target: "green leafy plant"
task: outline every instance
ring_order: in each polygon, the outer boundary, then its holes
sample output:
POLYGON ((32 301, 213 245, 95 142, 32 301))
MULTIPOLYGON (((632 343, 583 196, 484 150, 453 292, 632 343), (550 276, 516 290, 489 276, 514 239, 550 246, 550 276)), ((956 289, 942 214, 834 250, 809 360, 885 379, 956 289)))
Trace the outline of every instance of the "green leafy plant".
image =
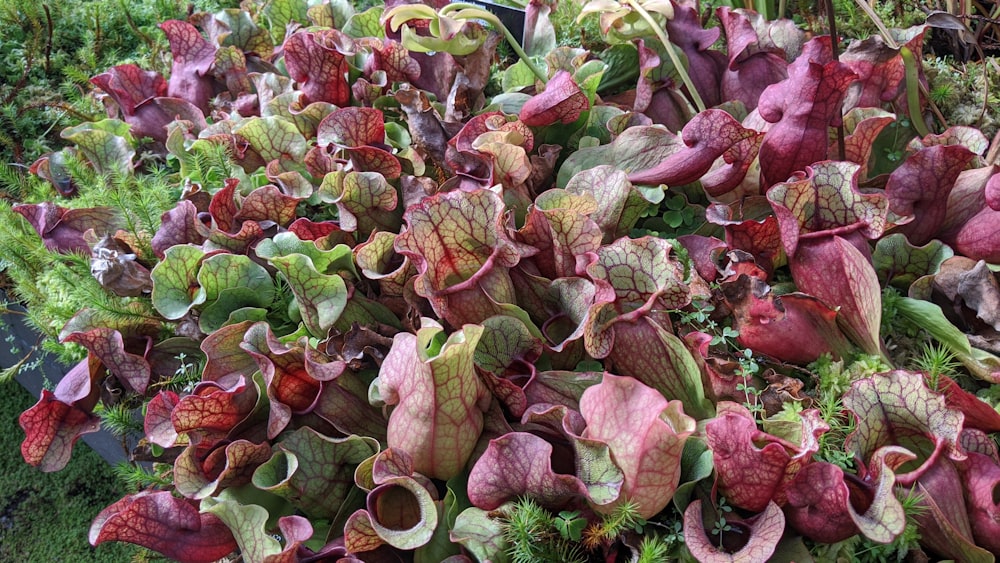
POLYGON ((601 27, 606 35, 613 28, 616 34, 628 39, 652 33, 662 45, 674 69, 686 88, 695 108, 699 111, 704 111, 706 107, 687 70, 676 51, 662 22, 662 17, 668 20, 673 18, 674 13, 670 3, 657 1, 641 2, 634 0, 625 0, 621 2, 614 0, 593 0, 584 5, 576 21, 581 21, 589 14, 596 13, 601 15, 601 27))
POLYGON ((732 513, 733 508, 727 504, 724 497, 720 497, 716 508, 717 512, 717 516, 712 525, 711 534, 717 537, 719 548, 723 548, 723 542, 724 534, 734 530, 733 526, 727 522, 726 514, 732 513))
MULTIPOLYGON (((572 537, 578 525, 567 522, 567 517, 562 515, 554 516, 531 499, 520 499, 504 512, 502 519, 503 536, 508 545, 507 553, 513 563, 548 562, 565 561, 569 562, 586 561, 581 545, 572 537)), ((576 522, 573 516, 569 522, 576 522)))

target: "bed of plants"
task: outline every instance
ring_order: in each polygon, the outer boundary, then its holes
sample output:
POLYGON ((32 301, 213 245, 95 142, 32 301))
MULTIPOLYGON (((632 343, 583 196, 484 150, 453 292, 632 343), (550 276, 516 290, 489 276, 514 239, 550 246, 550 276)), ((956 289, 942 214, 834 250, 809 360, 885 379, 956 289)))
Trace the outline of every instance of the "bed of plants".
POLYGON ((314 561, 886 561, 920 557, 992 562, 1000 549, 999 463, 1000 395, 1000 189, 996 145, 977 127, 948 124, 934 103, 944 99, 924 48, 932 26, 982 47, 963 14, 930 13, 925 24, 893 29, 862 0, 857 5, 879 33, 845 42, 826 33, 822 16, 770 20, 748 9, 657 0, 594 0, 582 6, 531 1, 523 46, 489 13, 469 4, 390 4, 361 9, 344 0, 274 0, 161 22, 172 56, 168 72, 121 63, 91 77, 89 95, 108 115, 61 130, 66 146, 34 161, 29 176, 1 167, 10 202, 0 206, 0 253, 5 274, 40 330, 61 342, 56 352, 73 364, 63 380, 21 416, 23 457, 45 472, 65 467, 78 437, 103 425, 137 441, 134 467, 119 469, 137 490, 95 515, 89 542, 128 541, 178 561, 314 561))

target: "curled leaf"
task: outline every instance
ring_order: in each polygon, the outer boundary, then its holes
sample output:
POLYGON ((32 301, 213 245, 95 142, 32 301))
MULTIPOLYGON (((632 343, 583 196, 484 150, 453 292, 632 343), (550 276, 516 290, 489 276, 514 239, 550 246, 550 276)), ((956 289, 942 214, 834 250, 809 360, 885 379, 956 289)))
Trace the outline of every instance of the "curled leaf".
POLYGON ((251 477, 254 486, 285 498, 309 516, 315 518, 332 518, 345 508, 341 506, 348 502, 355 487, 354 474, 360 464, 377 453, 379 447, 376 439, 354 435, 342 438, 328 437, 309 427, 303 427, 291 433, 277 445, 271 458, 256 469, 251 477))
POLYGON ((813 296, 800 293, 793 293, 775 296, 768 285, 759 279, 751 276, 741 275, 735 280, 724 282, 723 289, 727 302, 733 309, 733 328, 739 332, 737 339, 740 345, 751 349, 756 353, 767 355, 787 362, 802 364, 812 362, 825 353, 830 353, 837 357, 844 357, 850 353, 851 346, 837 325, 837 312, 813 296))
POLYGON ((767 186, 786 180, 795 173, 818 161, 825 159, 828 152, 828 129, 839 118, 841 106, 849 86, 858 76, 844 64, 833 60, 830 36, 813 38, 804 46, 802 55, 789 65, 787 79, 767 87, 760 96, 758 108, 761 117, 773 124, 766 133, 760 149, 761 172, 767 186))
POLYGON ((793 278, 800 290, 819 299, 828 306, 839 306, 837 322, 846 336, 869 354, 881 354, 880 331, 882 310, 881 305, 881 291, 875 270, 861 252, 848 241, 838 236, 823 240, 810 241, 799 246, 798 251, 790 263, 793 278))
POLYGON ((890 175, 885 191, 891 212, 903 216, 914 216, 913 221, 896 229, 906 235, 911 244, 919 246, 929 243, 946 220, 948 198, 960 174, 976 155, 962 145, 937 145, 922 149, 911 155, 890 175))
POLYGON ((969 506, 969 514, 973 534, 976 544, 994 553, 1000 552, 1000 527, 998 527, 998 516, 1000 512, 995 493, 1000 483, 1000 466, 992 459, 982 454, 970 452, 968 462, 964 465, 963 476, 966 488, 966 496, 969 506))
POLYGON ((390 448, 372 457, 361 466, 356 473, 359 486, 370 488, 365 508, 354 512, 348 519, 344 527, 345 545, 351 552, 370 551, 386 543, 400 550, 412 550, 425 545, 430 541, 439 522, 439 512, 436 507, 436 490, 427 488, 434 486, 422 475, 414 472, 411 458, 404 452, 390 448))
POLYGON ((124 498, 104 509, 95 519, 90 529, 89 542, 95 546, 107 541, 123 541, 142 546, 184 563, 210 563, 228 555, 239 547, 232 533, 223 521, 213 514, 200 513, 189 501, 176 498, 168 491, 144 491, 124 498))
POLYGON ((83 236, 86 231, 93 229, 101 236, 113 233, 120 225, 121 220, 118 213, 111 208, 104 207, 72 209, 67 209, 48 202, 37 204, 20 204, 12 207, 13 211, 23 216, 31 225, 49 250, 59 252, 90 251, 89 246, 83 236))
POLYGON ((800 240, 808 240, 837 235, 845 238, 856 232, 865 238, 872 239, 880 237, 886 226, 888 202, 884 194, 862 194, 856 185, 859 165, 847 162, 823 161, 807 168, 806 173, 772 187, 767 193, 778 220, 783 244, 792 264, 800 240))
POLYGON ((57 399, 49 390, 43 390, 39 402, 19 416, 19 423, 26 436, 21 445, 21 454, 26 462, 47 472, 57 471, 65 467, 71 456, 73 444, 84 434, 98 431, 100 427, 100 419, 88 411, 57 399))
POLYGON ((417 294, 427 298, 439 316, 455 327, 477 322, 503 311, 498 308, 499 303, 514 302, 514 288, 507 270, 517 264, 520 259, 519 247, 511 241, 503 228, 503 204, 499 196, 487 189, 470 192, 461 191, 440 193, 424 199, 408 208, 404 215, 408 228, 395 239, 396 251, 410 259, 419 272, 414 283, 417 294))
MULTIPOLYGON (((621 170, 609 165, 600 165, 580 172, 571 178, 566 185, 566 192, 583 196, 591 196, 596 202, 596 209, 588 213, 589 217, 598 224, 603 232, 603 242, 610 243, 628 234, 643 212, 648 206, 648 202, 632 184, 621 170)), ((588 210, 590 206, 578 201, 581 211, 588 210)), ((535 204, 543 205, 548 199, 540 197, 542 201, 535 204)))
POLYGON ((898 370, 856 381, 844 395, 844 406, 858 417, 858 429, 847 438, 845 447, 863 459, 871 457, 879 447, 898 445, 906 448, 923 458, 919 466, 897 476, 897 480, 904 485, 911 484, 942 454, 954 460, 965 459, 958 441, 964 418, 962 414, 948 407, 945 398, 927 388, 922 375, 898 370))
POLYGON ((803 412, 801 432, 801 444, 793 444, 758 430, 754 418, 744 409, 730 409, 708 423, 705 430, 706 440, 713 453, 714 464, 717 473, 719 490, 732 505, 756 512, 765 509, 770 501, 783 503, 785 499, 785 487, 811 459, 812 455, 819 450, 819 436, 830 429, 820 418, 817 410, 803 412))
MULTIPOLYGON (((748 140, 760 138, 756 131, 744 127, 731 116, 722 110, 711 109, 699 113, 687 123, 681 133, 684 146, 651 168, 629 173, 629 180, 634 183, 647 184, 666 184, 672 186, 678 186, 696 181, 711 169, 713 163, 721 156, 728 155, 727 161, 733 162, 737 154, 744 149, 740 143, 748 140)), ((744 174, 748 168, 750 159, 743 158, 747 162, 747 168, 742 168, 744 174)), ((721 181, 716 180, 711 183, 717 188, 721 181)), ((739 178, 725 183, 738 183, 739 178)))
POLYGON ((559 456, 553 456, 553 445, 539 436, 524 432, 512 432, 498 438, 492 439, 469 473, 469 497, 474 506, 484 510, 494 510, 509 500, 528 495, 544 506, 556 509, 565 507, 574 499, 586 497, 587 489, 577 476, 553 469, 554 461, 559 468, 559 456))
POLYGON ((550 79, 542 93, 533 97, 522 107, 519 117, 527 125, 533 127, 539 127, 551 125, 558 122, 564 125, 575 122, 583 112, 589 108, 589 101, 568 71, 559 71, 550 79))
POLYGON ((303 31, 293 34, 287 38, 284 45, 285 63, 290 77, 298 83, 306 97, 307 102, 323 101, 339 106, 347 106, 350 100, 350 88, 347 80, 348 64, 345 55, 353 48, 350 38, 333 29, 314 33, 303 31))
POLYGON ((889 543, 903 531, 906 521, 905 513, 893 490, 896 478, 892 470, 913 459, 913 454, 901 447, 889 446, 879 450, 872 455, 866 472, 860 478, 847 474, 838 466, 824 462, 815 462, 804 467, 786 489, 788 502, 786 512, 790 525, 805 536, 820 542, 831 543, 843 540, 859 532, 871 539, 883 543, 889 543))

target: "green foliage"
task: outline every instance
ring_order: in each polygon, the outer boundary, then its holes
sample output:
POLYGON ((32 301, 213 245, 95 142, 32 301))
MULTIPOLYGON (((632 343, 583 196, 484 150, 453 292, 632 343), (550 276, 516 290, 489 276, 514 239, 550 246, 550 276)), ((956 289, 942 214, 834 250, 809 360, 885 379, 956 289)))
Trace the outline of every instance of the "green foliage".
MULTIPOLYGON (((838 32, 847 37, 864 39, 872 35, 878 35, 879 31, 876 25, 857 4, 857 0, 833 0, 834 12, 836 16, 838 32)), ((881 20, 887 27, 903 29, 923 23, 926 14, 920 9, 920 4, 903 0, 886 0, 877 2, 868 2, 881 20)))
POLYGON ((952 378, 958 376, 961 365, 953 353, 940 343, 925 342, 922 346, 920 356, 914 360, 914 367, 925 373, 928 380, 928 384, 931 389, 937 389, 939 377, 943 375, 952 378))
POLYGON ((721 324, 712 318, 712 314, 715 310, 715 306, 704 300, 694 299, 691 304, 690 310, 684 311, 676 311, 679 319, 679 324, 688 326, 695 330, 711 335, 710 346, 719 348, 728 352, 739 365, 736 371, 736 375, 740 376, 742 381, 736 385, 736 390, 744 394, 744 406, 756 416, 762 418, 764 414, 764 408, 758 398, 763 391, 753 384, 753 378, 760 373, 760 366, 751 349, 747 348, 742 348, 736 340, 739 336, 739 331, 725 324, 721 324))
POLYGON ((647 235, 663 238, 670 238, 693 233, 705 224, 705 209, 702 204, 703 196, 676 193, 655 204, 651 204, 637 228, 633 229, 632 236, 639 237, 647 235), (700 202, 695 203, 690 200, 700 202))
POLYGON ((770 417, 769 420, 777 420, 797 423, 801 421, 801 413, 804 409, 802 402, 794 401, 789 401, 782 403, 782 410, 770 417))
POLYGON ((728 524, 725 515, 732 512, 733 508, 727 504, 724 497, 720 497, 718 503, 716 520, 713 524, 712 535, 719 536, 721 548, 722 534, 732 530, 732 526, 728 524))
POLYGON ((124 437, 130 434, 143 432, 143 427, 142 420, 136 416, 136 412, 133 406, 124 402, 120 402, 109 406, 102 404, 98 404, 93 411, 101 418, 101 423, 102 427, 117 437, 124 437))
POLYGON ((638 534, 643 538, 639 547, 638 562, 653 563, 667 560, 673 549, 683 541, 681 521, 677 520, 674 527, 668 527, 669 533, 662 536, 656 533, 653 526, 638 514, 639 506, 629 500, 617 505, 610 514, 602 515, 599 520, 591 523, 577 511, 563 511, 555 515, 538 505, 533 499, 522 498, 506 509, 501 519, 504 537, 508 545, 508 554, 513 563, 572 562, 588 562, 588 554, 595 553, 619 540, 627 534, 638 534))
POLYGON ((123 461, 113 467, 114 474, 129 490, 135 492, 152 487, 166 487, 172 485, 171 473, 172 465, 159 463, 153 465, 153 469, 148 469, 142 466, 123 461))
POLYGON ((556 32, 556 41, 559 46, 580 47, 596 52, 604 50, 609 45, 604 41, 600 26, 598 14, 590 14, 578 23, 577 19, 583 6, 583 2, 568 1, 566 2, 559 2, 555 12, 551 14, 550 19, 556 32))
POLYGON ((629 532, 642 533, 644 528, 647 524, 646 520, 638 514, 639 506, 628 500, 617 505, 611 513, 604 516, 600 522, 592 526, 585 531, 585 544, 591 547, 609 544, 619 537, 629 532))
MULTIPOLYGON (((49 251, 25 219, 12 210, 6 199, 0 199, 0 273, 10 281, 9 296, 27 305, 27 322, 50 340, 41 347, 56 352, 61 362, 72 363, 83 357, 83 349, 75 345, 60 345, 56 342, 59 332, 68 320, 85 308, 93 310, 96 318, 107 326, 119 329, 160 322, 148 299, 119 297, 105 290, 90 273, 90 257, 82 254, 62 254, 49 251)), ((117 209, 124 221, 124 230, 134 238, 139 259, 150 266, 156 261, 150 242, 160 223, 160 217, 179 198, 180 188, 171 185, 165 171, 152 171, 147 174, 118 174, 102 176, 70 157, 67 161, 68 168, 79 188, 79 197, 59 201, 60 206, 73 208, 107 206, 117 209)), ((21 177, 13 166, 0 167, 0 188, 11 199, 32 202, 51 197, 51 189, 34 177, 21 177)))
POLYGON ((661 540, 656 536, 647 535, 643 537, 639 547, 639 554, 637 559, 637 563, 664 563, 670 560, 670 544, 661 540))
POLYGON ((512 563, 530 563, 583 562, 587 560, 579 543, 565 538, 555 523, 556 517, 531 499, 523 498, 512 505, 503 516, 502 522, 504 537, 509 545, 508 552, 512 563))
POLYGON ((983 63, 972 63, 958 66, 952 58, 934 57, 925 59, 923 67, 928 80, 930 97, 939 107, 949 125, 965 125, 978 127, 987 138, 992 138, 1000 128, 996 112, 991 110, 1000 102, 1000 76, 988 68, 984 74, 983 63), (988 98, 983 99, 988 88, 988 98))
POLYGON ((587 519, 580 517, 580 511, 561 511, 553 520, 554 525, 563 539, 574 541, 578 541, 581 539, 583 530, 587 525, 587 519))
POLYGON ((67 0, 36 2, 17 0, 0 0, 0 97, 0 162, 29 164, 43 153, 55 150, 62 145, 58 132, 68 125, 99 118, 104 110, 80 94, 89 90, 89 78, 116 64, 133 63, 168 74, 170 63, 166 38, 156 26, 162 21, 186 18, 189 5, 196 11, 215 11, 240 5, 237 0, 145 0, 138 3, 121 0, 67 0))

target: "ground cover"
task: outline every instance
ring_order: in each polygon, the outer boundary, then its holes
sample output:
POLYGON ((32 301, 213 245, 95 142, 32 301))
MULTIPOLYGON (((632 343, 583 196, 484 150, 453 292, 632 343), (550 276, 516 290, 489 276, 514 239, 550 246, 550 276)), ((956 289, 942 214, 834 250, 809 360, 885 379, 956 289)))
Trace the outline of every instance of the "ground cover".
POLYGON ((110 473, 107 463, 88 448, 81 445, 72 465, 63 472, 44 474, 25 464, 20 455, 21 433, 16 422, 20 414, 38 400, 16 385, 6 385, 0 405, 0 424, 4 430, 0 435, 0 514, 0 561, 71 561, 120 562, 129 560, 135 549, 127 545, 104 545, 94 548, 86 540, 86 532, 96 512, 122 495, 125 490, 121 482, 110 473))

